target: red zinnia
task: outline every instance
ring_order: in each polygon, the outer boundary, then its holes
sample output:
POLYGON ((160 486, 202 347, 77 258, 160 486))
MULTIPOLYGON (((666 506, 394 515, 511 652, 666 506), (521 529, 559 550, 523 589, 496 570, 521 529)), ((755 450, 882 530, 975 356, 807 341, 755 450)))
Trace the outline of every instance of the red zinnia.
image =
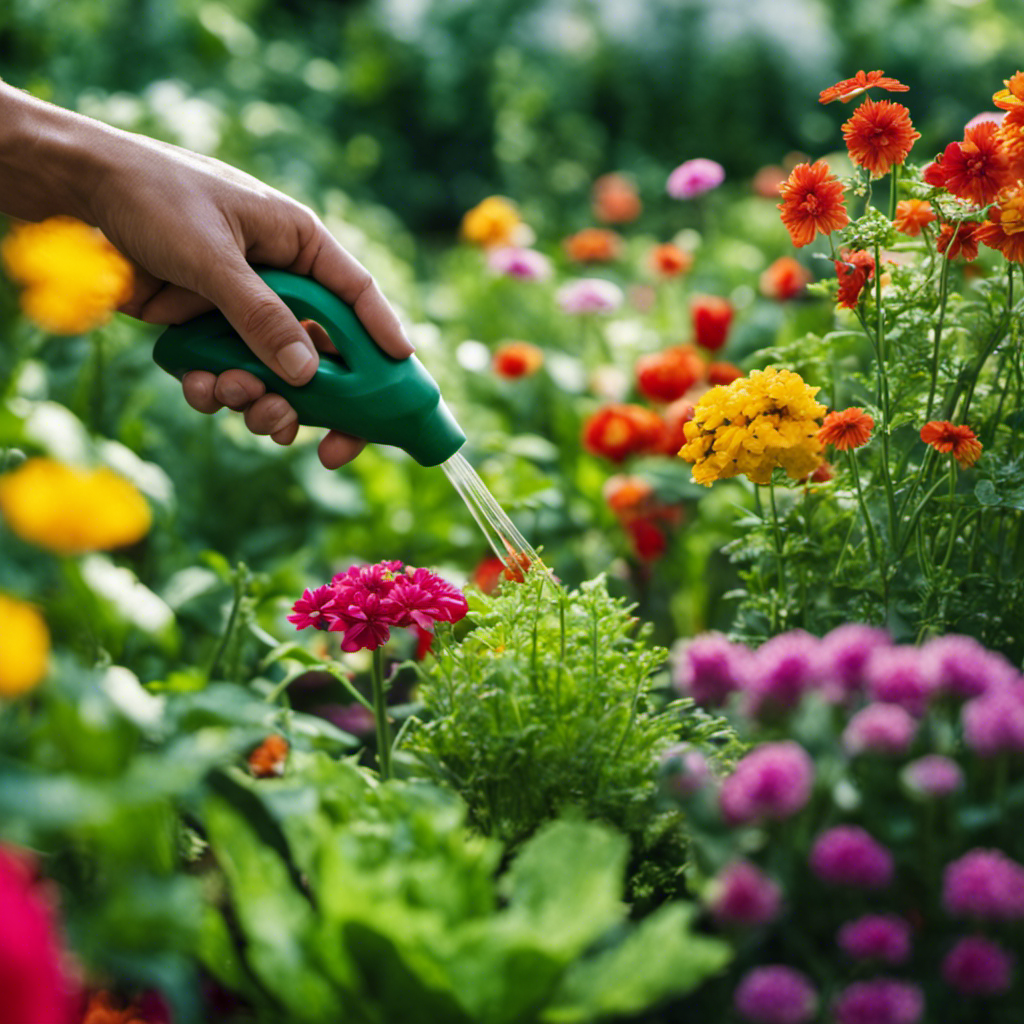
POLYGON ((819 96, 819 103, 826 104, 838 99, 844 103, 871 88, 881 88, 891 92, 899 92, 908 91, 909 87, 890 77, 886 77, 881 70, 866 72, 862 70, 856 73, 855 77, 844 80, 822 91, 819 96))
POLYGON ((962 141, 950 143, 936 161, 925 169, 924 179, 927 183, 946 188, 950 193, 975 205, 983 206, 993 201, 1002 190, 1015 182, 1010 157, 999 134, 999 126, 991 122, 982 122, 966 130, 962 141))
POLYGON ((606 480, 602 493, 607 505, 623 523, 627 523, 648 512, 654 495, 654 490, 651 484, 641 477, 624 475, 615 475, 606 480))
POLYGON ((801 294, 811 279, 811 274, 799 261, 789 256, 784 256, 774 261, 760 276, 759 283, 761 294, 768 298, 783 301, 791 299, 801 294))
POLYGON ((828 234, 846 226, 849 222, 843 196, 843 185, 836 176, 832 174, 824 161, 819 160, 813 164, 803 163, 795 166, 788 179, 779 187, 784 202, 778 206, 782 220, 795 246, 800 247, 810 244, 818 233, 828 234))
POLYGON ((1024 264, 1024 184, 989 210, 988 221, 981 224, 976 233, 978 240, 990 247, 1001 252, 1007 260, 1024 264))
POLYGON ((544 363, 544 353, 536 346, 527 342, 515 340, 507 342, 499 346, 494 354, 492 364, 494 372, 499 376, 508 379, 515 379, 534 374, 544 363))
POLYGON ((659 448, 664 432, 664 424, 656 412, 642 406, 627 404, 612 404, 601 408, 585 422, 582 440, 585 448, 592 453, 606 458, 615 463, 623 462, 630 455, 652 452, 659 448))
POLYGON ((818 433, 818 440, 823 444, 831 444, 841 450, 850 450, 867 444, 874 426, 874 419, 861 408, 851 407, 841 411, 834 411, 827 414, 818 433))
POLYGON ((716 350, 724 346, 733 315, 733 308, 727 300, 718 296, 696 295, 691 299, 691 312, 696 344, 709 350, 716 350))
POLYGON ((653 561, 663 555, 667 546, 667 538, 664 532, 654 521, 644 518, 638 518, 624 525, 629 535, 632 547, 637 560, 645 562, 653 561))
POLYGON ((969 426, 965 425, 957 426, 948 421, 930 421, 920 431, 921 440, 941 453, 951 453, 963 469, 969 468, 978 460, 982 451, 982 446, 969 426))
POLYGON ((862 291, 867 282, 875 275, 875 259, 865 250, 854 251, 842 250, 839 260, 834 261, 839 287, 837 302, 839 307, 852 309, 857 306, 862 291))
POLYGON ((855 163, 865 168, 875 177, 883 176, 894 165, 903 163, 919 134, 913 127, 906 107, 886 100, 865 100, 841 128, 850 156, 855 163))
POLYGON ((325 585, 312 589, 306 589, 293 606, 293 614, 286 616, 287 620, 295 625, 297 630, 312 627, 324 630, 329 630, 330 612, 335 606, 336 593, 331 585, 325 585))
POLYGON ((675 346, 637 359, 635 368, 637 387, 644 396, 653 401, 668 403, 680 398, 696 384, 705 374, 704 362, 691 346, 675 346))
POLYGON ((978 252, 978 231, 981 226, 979 222, 973 221, 962 221, 957 223, 948 223, 943 225, 936 240, 936 246, 939 253, 945 255, 947 259, 953 259, 961 257, 969 262, 977 258, 978 252))
POLYGON ((671 243, 665 243, 654 246, 649 255, 650 265, 657 275, 664 277, 674 277, 687 272, 693 264, 693 257, 691 253, 671 243))
POLYGON ((936 217, 931 205, 927 200, 915 199, 902 200, 897 203, 893 223, 897 231, 908 236, 917 237, 926 225, 935 221, 936 217))
MULTIPOLYGON (((684 429, 686 423, 693 419, 695 410, 693 402, 685 398, 681 398, 669 404, 663 411, 664 432, 659 451, 670 456, 677 456, 679 451, 686 443, 684 429)), ((712 367, 716 365, 729 365, 727 364, 711 364, 712 367)))

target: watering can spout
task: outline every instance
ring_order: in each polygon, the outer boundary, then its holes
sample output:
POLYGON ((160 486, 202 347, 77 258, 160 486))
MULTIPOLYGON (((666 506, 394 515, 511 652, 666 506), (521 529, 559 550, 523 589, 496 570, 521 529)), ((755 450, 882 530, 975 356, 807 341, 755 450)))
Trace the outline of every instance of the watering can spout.
POLYGON ((404 449, 419 463, 424 466, 435 466, 446 461, 459 451, 467 438, 459 426, 444 400, 440 399, 434 409, 422 417, 422 425, 414 437, 412 433, 403 444, 404 449))

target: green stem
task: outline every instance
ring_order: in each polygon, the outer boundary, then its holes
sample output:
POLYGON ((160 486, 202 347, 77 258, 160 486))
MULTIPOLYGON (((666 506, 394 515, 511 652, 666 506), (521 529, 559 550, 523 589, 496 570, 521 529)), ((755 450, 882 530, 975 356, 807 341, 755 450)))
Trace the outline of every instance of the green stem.
MULTIPOLYGON (((938 368, 940 359, 940 345, 943 329, 948 296, 948 276, 950 260, 944 258, 940 275, 940 290, 938 312, 934 333, 929 393, 925 420, 931 420, 937 389, 938 368)), ((953 236, 959 228, 958 224, 953 236)))
POLYGON ((1007 301, 1006 314, 995 329, 989 342, 985 347, 970 379, 959 419, 961 423, 967 424, 970 406, 977 383, 985 363, 1001 339, 1012 315, 1013 301, 1013 262, 1007 262, 1007 301))
POLYGON ((776 556, 776 563, 778 582, 780 596, 785 593, 786 585, 784 563, 783 544, 776 502, 774 482, 774 476, 769 480, 769 490, 774 540, 776 556))
POLYGON ((955 544, 959 514, 956 504, 957 463, 950 455, 949 490, 950 516, 949 538, 945 557, 942 564, 943 571, 949 565, 955 544))
POLYGON ((888 584, 886 568, 882 562, 877 534, 869 513, 864 496, 854 451, 850 450, 846 453, 854 481, 858 500, 864 520, 872 556, 880 572, 883 592, 883 600, 888 613, 888 584))
POLYGON ((895 217, 897 201, 898 182, 901 165, 895 163, 891 169, 890 180, 889 213, 889 220, 893 221, 895 217))
POLYGON ((391 778, 391 742, 386 700, 386 692, 384 674, 384 651, 382 646, 372 650, 372 680, 373 708, 376 728, 377 758, 381 779, 385 781, 391 778))
POLYGON ((240 561, 235 570, 233 581, 234 594, 229 616, 218 645, 207 672, 207 678, 211 679, 216 677, 216 672, 220 669, 221 663, 230 646, 235 640, 241 604, 247 592, 250 576, 247 566, 240 561))

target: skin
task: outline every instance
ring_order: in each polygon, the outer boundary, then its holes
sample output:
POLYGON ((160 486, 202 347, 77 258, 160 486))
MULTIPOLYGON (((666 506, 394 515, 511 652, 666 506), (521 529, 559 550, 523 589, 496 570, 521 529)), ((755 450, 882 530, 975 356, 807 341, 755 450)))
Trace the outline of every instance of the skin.
MULTIPOLYGON (((292 384, 303 385, 315 374, 319 352, 335 350, 325 331, 316 324, 301 324, 249 264, 267 265, 314 278, 352 306, 374 341, 389 354, 402 359, 414 351, 396 315, 369 272, 335 240, 310 209, 248 175, 217 160, 116 128, 38 100, 0 81, 0 213, 33 222, 57 215, 72 216, 98 228, 135 267, 134 292, 119 311, 153 324, 176 324, 218 307, 260 360, 292 384)), ((182 379, 184 397, 191 407, 209 415, 226 406, 243 414, 248 428, 286 446, 294 440, 299 426, 295 410, 280 396, 267 393, 262 381, 242 370, 229 370, 219 375, 195 370, 182 379)), ((364 441, 331 430, 318 448, 322 463, 333 470, 349 462, 363 449, 364 441)))

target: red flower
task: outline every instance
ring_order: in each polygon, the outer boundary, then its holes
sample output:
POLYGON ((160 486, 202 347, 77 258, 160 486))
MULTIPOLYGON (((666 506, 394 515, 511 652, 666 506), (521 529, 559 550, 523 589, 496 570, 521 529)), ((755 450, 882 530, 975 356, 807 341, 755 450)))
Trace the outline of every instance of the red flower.
POLYGON ((783 256, 772 263, 760 276, 759 285, 761 294, 768 298, 784 301, 794 298, 802 293, 811 279, 811 274, 799 261, 789 256, 783 256))
POLYGON ((654 494, 654 490, 651 484, 640 476, 616 475, 608 479, 603 488, 603 494, 606 504, 623 523, 627 523, 649 511, 654 494))
POLYGON ((918 236, 926 225, 935 221, 936 217, 931 205, 927 200, 915 199, 902 200, 897 203, 893 223, 897 231, 908 236, 914 237, 918 236))
POLYGON ((696 343, 702 347, 714 351, 724 346, 733 315, 733 308, 727 300, 718 296, 694 295, 691 301, 690 307, 696 343))
POLYGON ((1015 178, 1010 157, 999 134, 999 126, 991 122, 982 122, 966 130, 963 141, 950 143, 936 161, 925 169, 924 178, 927 183, 947 189, 950 193, 975 205, 983 206, 993 201, 1003 189, 1014 183, 1015 178))
POLYGON ((620 236, 609 230, 600 228, 587 228, 567 238, 564 243, 567 254, 574 261, 584 263, 594 263, 609 262, 617 258, 621 250, 622 242, 620 236))
POLYGON ((976 233, 977 239, 986 245, 1001 252, 1007 260, 1024 264, 1024 184, 989 209, 988 221, 981 224, 976 233))
POLYGON ((396 577, 394 586, 386 598, 396 626, 416 625, 424 629, 432 629, 435 622, 455 622, 461 620, 469 610, 464 594, 460 590, 425 568, 416 568, 396 577))
POLYGON ((588 451, 618 463, 630 456, 657 450, 664 434, 664 425, 660 417, 653 411, 642 406, 625 404, 613 404, 602 407, 588 419, 584 426, 582 442, 588 451))
POLYGON ((943 225, 936 240, 936 246, 939 253, 946 255, 947 260, 961 257, 969 262, 977 258, 978 252, 978 231, 981 226, 979 222, 973 221, 962 221, 957 223, 947 223, 943 225))
POLYGON ((637 387, 644 396, 653 401, 667 403, 681 397, 703 378, 705 371, 703 360, 691 346, 676 346, 638 358, 635 368, 637 387))
POLYGON ((592 208, 597 219, 607 223, 626 223, 636 220, 642 212, 642 202, 632 181, 624 175, 613 173, 600 176, 594 183, 592 190, 592 208))
POLYGON ((857 72, 854 78, 844 80, 822 91, 819 96, 819 103, 827 104, 838 99, 844 103, 871 88, 881 88, 891 92, 899 92, 908 91, 909 87, 890 77, 885 77, 881 70, 867 72, 861 71, 857 72))
POLYGON ((823 445, 830 444, 841 450, 850 450, 867 444, 874 426, 874 419, 860 408, 851 407, 841 411, 834 411, 827 414, 818 433, 818 439, 823 445))
POLYGON ((649 264, 659 277, 674 277, 685 273, 692 267, 693 257, 691 253, 671 243, 664 243, 653 247, 649 256, 649 264))
POLYGON ((312 627, 324 630, 330 629, 330 612, 335 606, 336 593, 332 586, 324 585, 311 590, 304 590, 302 597, 296 601, 293 607, 293 614, 287 615, 287 620, 295 625, 297 629, 312 627))
POLYGON ((650 519, 639 518, 628 523, 625 527, 629 535, 634 553, 638 560, 645 562, 654 561, 663 555, 667 547, 667 539, 665 533, 650 519))
POLYGON ((377 594, 370 591, 351 588, 339 602, 338 612, 330 627, 332 631, 344 632, 340 648, 349 654, 362 649, 375 650, 390 640, 390 626, 395 624, 391 619, 390 610, 377 594))
POLYGON ((284 772, 284 768, 289 750, 289 744, 282 736, 275 734, 268 737, 256 748, 251 752, 247 760, 250 772, 257 778, 280 777, 284 772))
POLYGON ((867 281, 874 277, 875 262, 872 256, 864 250, 854 251, 842 250, 840 259, 834 262, 839 284, 838 299, 838 307, 854 309, 859 301, 861 293, 867 281))
POLYGON ((725 386, 745 375, 742 370, 730 362, 721 361, 710 363, 707 368, 707 381, 710 386, 725 386))
POLYGON ((544 363, 544 356, 542 350, 536 346, 525 341, 513 340, 500 345, 494 354, 492 364, 494 372, 499 376, 509 379, 516 379, 536 373, 544 363))
MULTIPOLYGON (((664 432, 661 445, 659 450, 664 454, 677 457, 679 451, 686 443, 684 431, 685 424, 694 417, 694 403, 684 398, 680 398, 668 405, 663 411, 664 432)), ((711 364, 708 370, 717 365, 731 365, 729 364, 711 364)))
POLYGON ((957 426, 948 421, 930 421, 920 431, 921 440, 941 453, 951 453, 963 469, 971 467, 976 463, 982 452, 982 446, 969 426, 963 425, 957 426))
POLYGON ((907 108, 900 104, 885 100, 879 101, 865 100, 841 128, 851 158, 857 164, 865 168, 875 177, 883 176, 894 165, 902 163, 920 134, 913 128, 907 108))
POLYGON ((797 165, 779 189, 784 202, 777 206, 781 212, 781 218, 795 246, 800 247, 810 244, 818 233, 828 234, 847 225, 849 221, 843 198, 843 185, 836 176, 832 175, 826 163, 820 160, 813 164, 804 163, 797 165))

